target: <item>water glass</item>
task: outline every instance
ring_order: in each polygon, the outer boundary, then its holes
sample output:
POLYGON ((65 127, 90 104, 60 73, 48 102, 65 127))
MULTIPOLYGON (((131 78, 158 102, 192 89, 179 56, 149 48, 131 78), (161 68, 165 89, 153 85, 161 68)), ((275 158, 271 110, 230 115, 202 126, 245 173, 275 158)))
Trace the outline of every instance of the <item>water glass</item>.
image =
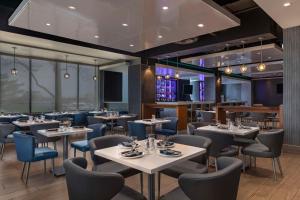
POLYGON ((29 121, 33 121, 33 116, 29 116, 29 121))

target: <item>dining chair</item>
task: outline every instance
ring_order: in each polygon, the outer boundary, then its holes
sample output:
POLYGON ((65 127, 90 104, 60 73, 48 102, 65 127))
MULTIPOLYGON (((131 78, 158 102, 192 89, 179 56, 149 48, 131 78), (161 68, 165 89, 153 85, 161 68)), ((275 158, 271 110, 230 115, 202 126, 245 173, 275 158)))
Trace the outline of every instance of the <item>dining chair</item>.
POLYGON ((173 190, 162 197, 161 200, 173 200, 177 199, 184 200, 236 200, 239 186, 240 176, 242 165, 242 161, 236 158, 226 157, 221 157, 217 159, 219 170, 215 172, 204 174, 186 173, 181 175, 178 180, 179 186, 173 190))
POLYGON ((48 146, 49 141, 50 142, 53 143, 53 146, 56 151, 57 147, 56 142, 60 140, 61 138, 60 136, 54 137, 48 137, 44 136, 39 133, 38 134, 38 130, 44 130, 48 129, 59 128, 59 124, 57 123, 50 123, 48 124, 38 124, 30 126, 30 134, 31 134, 36 138, 36 142, 38 146, 40 144, 43 146, 41 147, 48 146))
POLYGON ((181 174, 188 173, 200 174, 209 172, 208 171, 208 165, 207 167, 210 147, 212 143, 211 139, 200 136, 190 135, 176 135, 169 138, 168 137, 168 141, 181 144, 197 147, 206 149, 206 153, 189 160, 180 163, 176 165, 166 169, 158 173, 158 196, 160 196, 161 174, 162 173, 169 176, 174 178, 178 178, 181 174))
POLYGON ((26 165, 27 165, 27 171, 26 175, 25 184, 27 184, 29 175, 30 167, 31 163, 34 162, 40 161, 44 161, 44 173, 46 173, 46 160, 48 159, 52 159, 52 172, 54 172, 54 158, 58 157, 58 153, 56 150, 46 147, 42 147, 40 148, 36 147, 35 140, 33 136, 21 133, 22 132, 15 132, 13 133, 14 137, 14 140, 16 145, 16 149, 17 159, 22 162, 23 162, 23 167, 21 177, 22 181, 23 179, 24 173, 26 165))
POLYGON ((200 127, 207 126, 211 124, 208 122, 191 122, 187 124, 187 134, 189 135, 193 135, 195 130, 200 127))
POLYGON ((83 126, 87 125, 87 120, 88 112, 78 112, 80 113, 76 113, 74 116, 74 125, 79 126, 83 126))
MULTIPOLYGON (((88 125, 101 123, 105 123, 106 121, 102 119, 98 118, 96 118, 93 116, 87 116, 87 121, 88 125)), ((98 116, 100 116, 99 114, 98 116)))
POLYGON ((124 184, 124 177, 118 173, 106 172, 100 172, 90 171, 86 170, 87 164, 87 160, 83 158, 76 158, 65 160, 63 165, 66 171, 66 182, 68 191, 69 199, 72 200, 147 200, 144 196, 135 191, 124 184))
POLYGON ((145 124, 132 121, 128 121, 127 123, 128 125, 128 136, 133 136, 137 137, 138 140, 142 140, 146 139, 147 135, 146 130, 146 126, 145 124))
POLYGON ((14 143, 13 134, 11 134, 15 131, 16 127, 12 124, 8 122, 0 122, 0 136, 1 152, 1 161, 3 158, 5 147, 5 145, 9 143, 14 143))
POLYGON ((200 121, 203 122, 207 122, 212 123, 214 121, 216 114, 212 112, 203 111, 199 111, 200 115, 201 116, 197 118, 199 122, 200 121))
POLYGON ((233 136, 229 134, 220 133, 215 131, 201 130, 195 130, 193 134, 209 138, 212 140, 212 144, 210 148, 209 155, 215 158, 215 167, 217 172, 218 168, 217 158, 222 156, 231 157, 237 156, 239 154, 239 150, 237 147, 233 146, 234 142, 233 140, 233 136))
POLYGON ((95 155, 95 151, 99 149, 102 149, 115 146, 123 142, 132 142, 131 138, 123 135, 109 135, 101 137, 95 138, 89 141, 91 158, 93 162, 93 166, 92 170, 94 171, 103 172, 110 172, 119 173, 125 178, 138 174, 140 174, 140 180, 141 192, 143 195, 143 174, 142 172, 137 170, 118 163, 111 161, 99 156, 95 155))
POLYGON ((167 136, 175 135, 177 134, 178 118, 176 117, 167 117, 163 119, 168 120, 169 120, 171 121, 167 123, 163 123, 160 128, 156 128, 155 130, 155 134, 167 136))
MULTIPOLYGON (((277 180, 276 163, 277 163, 281 176, 283 176, 283 173, 279 157, 280 157, 282 148, 284 135, 284 131, 280 129, 280 130, 275 131, 271 132, 266 132, 258 134, 257 137, 260 143, 257 143, 251 144, 243 148, 242 147, 242 151, 244 163, 246 162, 246 155, 253 157, 270 158, 272 159, 273 175, 275 181, 277 180)), ((245 170, 245 165, 244 167, 244 172, 245 170)))
POLYGON ((94 138, 104 136, 106 131, 106 125, 101 123, 97 123, 99 124, 94 124, 86 126, 89 128, 94 130, 92 132, 87 132, 87 136, 85 140, 75 141, 71 143, 71 147, 74 148, 74 157, 76 157, 76 150, 82 151, 85 159, 86 155, 86 152, 90 150, 89 144, 88 141, 94 138))
POLYGON ((128 131, 128 123, 129 121, 133 121, 137 119, 137 115, 135 114, 128 114, 130 117, 123 118, 117 119, 116 124, 117 125, 113 127, 113 132, 123 132, 126 136, 126 134, 128 131))

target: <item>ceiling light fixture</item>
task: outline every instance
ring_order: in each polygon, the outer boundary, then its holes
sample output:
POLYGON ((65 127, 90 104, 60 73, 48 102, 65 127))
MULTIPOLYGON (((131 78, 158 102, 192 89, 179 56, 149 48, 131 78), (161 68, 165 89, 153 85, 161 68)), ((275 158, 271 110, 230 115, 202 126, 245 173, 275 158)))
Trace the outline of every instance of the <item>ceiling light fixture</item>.
MULTIPOLYGON (((224 72, 229 75, 230 74, 231 74, 233 70, 232 71, 232 67, 228 64, 230 64, 228 59, 227 61, 227 68, 226 66, 224 72)), ((229 48, 229 44, 226 44, 227 52, 228 54, 229 48)), ((228 56, 224 57, 226 58, 227 57, 228 58, 228 56)))
POLYGON ((46 26, 51 26, 51 24, 50 23, 46 23, 46 26))
POLYGON ((260 42, 261 40, 260 56, 261 57, 260 62, 257 67, 257 70, 261 72, 266 70, 266 66, 263 62, 263 55, 262 48, 263 42, 263 38, 259 38, 260 42))
POLYGON ((76 10, 76 7, 72 6, 67 7, 71 10, 76 10))
MULTIPOLYGON (((170 75, 168 74, 166 74, 165 79, 170 79, 170 75)), ((166 58, 167 56, 167 67, 168 65, 168 60, 169 56, 167 54, 166 58)))
POLYGON ((131 47, 134 47, 134 45, 132 44, 128 45, 131 47))
POLYGON ((67 70, 68 64, 68 55, 66 55, 66 61, 65 65, 66 63, 64 77, 65 79, 69 79, 70 78, 70 74, 68 72, 68 68, 67 70))
POLYGON ((162 8, 163 10, 167 10, 170 9, 166 6, 163 6, 162 8))
POLYGON ((159 40, 160 39, 164 37, 162 35, 158 35, 159 40))
POLYGON ((287 2, 283 4, 284 7, 288 7, 292 5, 291 4, 290 2, 287 2))
POLYGON ((127 27, 128 27, 128 24, 124 23, 123 22, 122 26, 127 27))
POLYGON ((243 63, 240 67, 240 69, 241 73, 245 73, 247 71, 247 67, 244 63, 244 49, 245 41, 242 41, 242 49, 243 47, 242 54, 242 59, 243 63))
POLYGON ((200 23, 201 24, 196 25, 201 28, 204 27, 204 24, 200 23))
POLYGON ((180 77, 178 69, 179 68, 178 65, 178 60, 179 62, 178 58, 178 54, 177 57, 177 66, 175 76, 176 79, 179 79, 180 77))
POLYGON ((12 47, 13 49, 13 68, 11 70, 11 75, 16 76, 18 72, 16 68, 16 52, 15 54, 16 50, 16 47, 12 47))
POLYGON ((98 39, 100 37, 97 35, 95 35, 94 38, 98 39))
POLYGON ((95 69, 93 79, 95 82, 97 79, 97 60, 96 59, 94 60, 95 64, 95 69))

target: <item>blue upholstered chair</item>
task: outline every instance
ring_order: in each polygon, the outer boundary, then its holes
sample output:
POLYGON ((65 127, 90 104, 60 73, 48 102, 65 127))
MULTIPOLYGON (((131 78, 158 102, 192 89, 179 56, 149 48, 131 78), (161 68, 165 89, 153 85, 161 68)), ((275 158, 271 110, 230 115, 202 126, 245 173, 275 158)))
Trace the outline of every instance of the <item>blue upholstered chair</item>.
POLYGON ((54 158, 58 157, 58 153, 57 151, 47 147, 37 148, 36 149, 35 139, 33 136, 29 135, 23 134, 20 132, 16 132, 14 133, 13 133, 16 146, 17 159, 22 162, 23 162, 23 166, 21 178, 23 180, 24 173, 26 165, 27 165, 27 171, 25 183, 27 184, 28 180, 29 173, 30 167, 31 162, 42 161, 43 159, 44 163, 44 173, 46 173, 46 160, 48 159, 52 159, 52 171, 54 171, 54 158))
POLYGON ((74 115, 74 125, 87 125, 87 120, 88 112, 81 112, 79 113, 74 115))
POLYGON ((161 128, 157 128, 155 129, 155 133, 159 135, 166 135, 164 136, 176 135, 177 133, 178 118, 174 117, 168 117, 163 119, 170 120, 170 122, 162 124, 161 128))
POLYGON ((104 136, 106 131, 106 125, 101 123, 97 123, 99 124, 92 124, 87 127, 93 129, 93 131, 87 133, 87 139, 73 142, 71 143, 71 147, 74 148, 74 157, 76 157, 76 150, 83 152, 85 158, 86 156, 86 152, 90 150, 89 144, 88 141, 94 138, 104 136))
POLYGON ((6 122, 0 122, 0 136, 1 152, 1 161, 3 158, 5 146, 5 144, 10 143, 14 143, 12 132, 15 131, 15 126, 13 124, 6 122))
POLYGON ((137 137, 138 140, 142 140, 146 139, 146 128, 145 124, 135 122, 131 121, 126 122, 128 123, 128 136, 133 136, 137 137))

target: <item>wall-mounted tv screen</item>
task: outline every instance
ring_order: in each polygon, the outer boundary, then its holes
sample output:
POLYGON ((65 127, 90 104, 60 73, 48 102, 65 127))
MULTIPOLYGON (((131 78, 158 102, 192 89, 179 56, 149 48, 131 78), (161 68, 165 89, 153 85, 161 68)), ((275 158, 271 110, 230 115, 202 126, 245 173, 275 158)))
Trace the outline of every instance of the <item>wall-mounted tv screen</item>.
POLYGON ((184 85, 183 88, 183 94, 188 95, 192 94, 193 92, 193 86, 191 85, 184 85))
POLYGON ((277 94, 283 94, 283 84, 281 83, 279 84, 277 84, 277 94))
POLYGON ((104 71, 104 101, 107 102, 121 102, 122 100, 122 82, 123 80, 122 73, 120 72, 104 71))

